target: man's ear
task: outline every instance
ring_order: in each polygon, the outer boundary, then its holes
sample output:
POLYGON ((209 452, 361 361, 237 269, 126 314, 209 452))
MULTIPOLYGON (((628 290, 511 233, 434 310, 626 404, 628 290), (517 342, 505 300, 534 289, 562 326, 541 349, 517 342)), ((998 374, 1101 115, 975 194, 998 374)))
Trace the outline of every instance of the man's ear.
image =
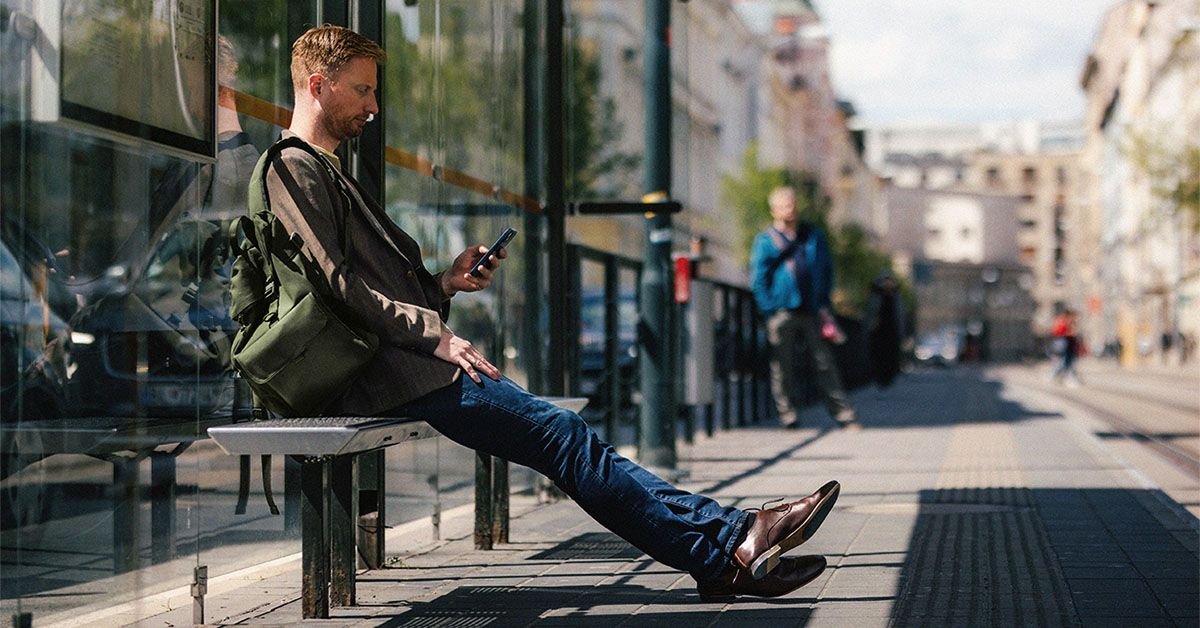
POLYGON ((322 90, 327 87, 324 84, 324 76, 318 73, 313 73, 308 78, 308 87, 309 95, 315 99, 319 96, 322 90))

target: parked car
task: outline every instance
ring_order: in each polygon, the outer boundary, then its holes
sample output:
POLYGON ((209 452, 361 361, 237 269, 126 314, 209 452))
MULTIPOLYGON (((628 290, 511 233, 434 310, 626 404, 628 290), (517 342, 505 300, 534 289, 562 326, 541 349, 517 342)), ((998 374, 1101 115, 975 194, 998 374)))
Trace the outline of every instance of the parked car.
POLYGON ((959 362, 962 356, 966 337, 965 331, 959 326, 946 326, 934 331, 919 335, 913 351, 914 361, 919 364, 943 367, 951 366, 959 362))
MULTIPOLYGON (((575 392, 590 399, 584 413, 587 418, 601 418, 608 412, 610 383, 605 370, 605 304, 603 290, 586 290, 581 297, 579 345, 579 370, 580 380, 575 392)), ((631 290, 620 293, 617 308, 617 364, 620 375, 622 416, 628 418, 636 414, 636 409, 633 405, 634 391, 637 386, 638 324, 637 293, 631 290)))
POLYGON ((229 318, 227 297, 230 262, 223 221, 189 220, 173 224, 160 238, 142 267, 134 272, 125 288, 103 297, 79 311, 70 321, 73 334, 72 359, 78 368, 69 382, 73 415, 177 417, 192 418, 230 412, 235 386, 229 370, 229 350, 236 324, 229 318))

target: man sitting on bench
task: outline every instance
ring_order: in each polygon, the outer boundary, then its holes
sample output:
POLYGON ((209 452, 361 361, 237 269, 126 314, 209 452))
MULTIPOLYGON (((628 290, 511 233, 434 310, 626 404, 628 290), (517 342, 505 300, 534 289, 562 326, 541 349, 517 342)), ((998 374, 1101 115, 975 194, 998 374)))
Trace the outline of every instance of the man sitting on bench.
POLYGON ((343 195, 315 154, 292 146, 281 151, 267 167, 265 181, 270 207, 287 232, 300 235, 305 253, 318 265, 336 297, 362 318, 381 339, 377 354, 350 388, 326 413, 404 416, 424 420, 445 436, 467 447, 527 466, 547 476, 596 520, 656 560, 693 575, 703 600, 728 600, 740 595, 773 597, 786 594, 813 580, 826 567, 824 556, 780 557, 812 536, 833 507, 840 485, 831 481, 804 499, 757 511, 740 510, 676 488, 618 454, 576 414, 537 398, 506 378, 468 341, 457 336, 444 323, 453 294, 485 289, 506 252, 500 249, 475 277, 469 271, 488 249, 472 246, 457 256, 450 269, 435 275, 425 269, 417 243, 390 220, 342 169, 334 152, 344 139, 357 137, 379 111, 376 97, 378 64, 386 57, 380 45, 348 29, 328 25, 308 30, 292 46, 291 72, 295 94, 295 112, 284 137, 295 136, 312 145, 328 160, 351 194, 343 195))

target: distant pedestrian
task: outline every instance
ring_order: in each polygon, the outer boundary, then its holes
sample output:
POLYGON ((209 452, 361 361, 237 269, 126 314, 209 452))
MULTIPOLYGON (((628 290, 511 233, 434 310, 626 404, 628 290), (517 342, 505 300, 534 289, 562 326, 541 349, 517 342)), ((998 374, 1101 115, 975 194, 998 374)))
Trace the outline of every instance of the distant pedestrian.
POLYGON ((751 254, 752 287, 756 303, 767 320, 772 390, 781 423, 792 430, 799 427, 799 411, 803 405, 803 386, 799 376, 801 363, 811 363, 829 412, 842 428, 860 429, 856 414, 844 390, 829 343, 845 341, 832 316, 830 294, 833 283, 833 264, 826 237, 817 225, 800 220, 796 208, 795 191, 789 187, 778 187, 771 192, 768 200, 773 224, 754 239, 751 254))
POLYGON ((889 387, 900 371, 901 357, 901 349, 906 327, 906 316, 900 299, 897 280, 890 274, 884 274, 873 281, 866 310, 865 323, 872 376, 877 385, 883 388, 889 387))
POLYGON ((1053 373, 1054 380, 1070 387, 1076 387, 1081 384, 1074 366, 1079 350, 1079 342, 1077 328, 1077 314, 1072 308, 1064 308, 1056 318, 1052 326, 1053 346, 1059 361, 1053 373))

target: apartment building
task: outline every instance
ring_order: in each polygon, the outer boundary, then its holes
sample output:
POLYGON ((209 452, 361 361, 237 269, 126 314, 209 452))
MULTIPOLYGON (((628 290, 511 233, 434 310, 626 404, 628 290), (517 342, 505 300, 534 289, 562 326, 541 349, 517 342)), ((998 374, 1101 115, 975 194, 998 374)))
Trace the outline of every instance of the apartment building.
POLYGON ((1082 72, 1081 85, 1088 99, 1085 120, 1086 144, 1083 153, 1084 198, 1079 221, 1081 236, 1071 270, 1076 300, 1087 307, 1083 325, 1090 342, 1119 347, 1122 364, 1180 360, 1179 333, 1193 339, 1200 335, 1200 240, 1197 230, 1196 207, 1200 201, 1186 191, 1200 176, 1192 162, 1200 144, 1200 3, 1196 0, 1147 1, 1129 0, 1115 5, 1105 17, 1082 72))

